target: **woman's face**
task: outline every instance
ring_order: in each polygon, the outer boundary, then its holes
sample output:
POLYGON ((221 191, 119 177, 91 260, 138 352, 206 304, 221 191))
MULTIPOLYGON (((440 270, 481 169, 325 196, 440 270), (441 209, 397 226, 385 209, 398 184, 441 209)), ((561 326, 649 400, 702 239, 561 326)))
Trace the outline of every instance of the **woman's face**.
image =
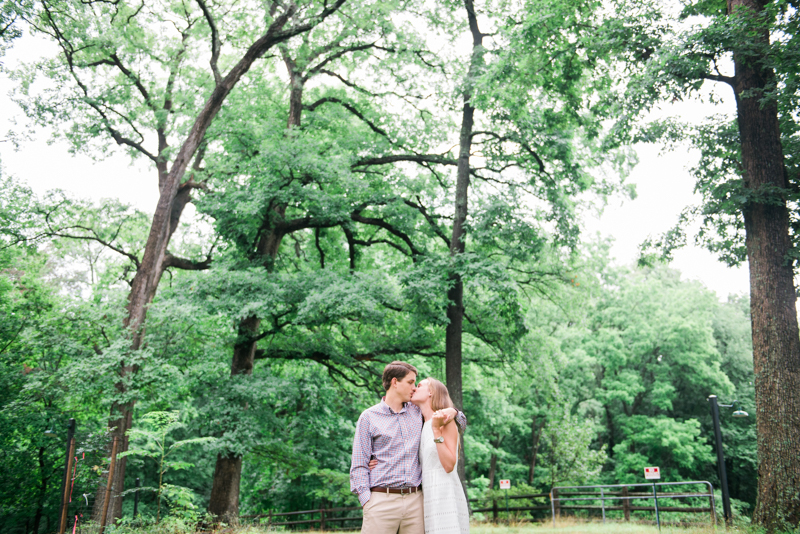
POLYGON ((431 396, 428 380, 427 379, 421 381, 418 385, 412 397, 411 401, 418 405, 424 404, 431 396))

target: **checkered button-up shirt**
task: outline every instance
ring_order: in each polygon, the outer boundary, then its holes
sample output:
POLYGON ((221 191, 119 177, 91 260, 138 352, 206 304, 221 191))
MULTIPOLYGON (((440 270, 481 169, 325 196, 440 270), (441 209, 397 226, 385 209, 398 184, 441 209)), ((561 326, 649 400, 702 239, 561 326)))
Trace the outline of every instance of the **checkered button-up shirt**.
MULTIPOLYGON (((383 399, 380 403, 362 412, 357 424, 353 447, 350 473, 351 491, 357 494, 362 506, 368 502, 371 496, 371 487, 416 487, 421 485, 422 477, 419 455, 419 447, 424 420, 420 409, 412 403, 405 403, 400 412, 394 412, 383 399), (373 455, 378 461, 376 467, 370 472, 368 464, 373 455)), ((462 429, 466 427, 466 418, 462 412, 457 412, 456 421, 462 429)))

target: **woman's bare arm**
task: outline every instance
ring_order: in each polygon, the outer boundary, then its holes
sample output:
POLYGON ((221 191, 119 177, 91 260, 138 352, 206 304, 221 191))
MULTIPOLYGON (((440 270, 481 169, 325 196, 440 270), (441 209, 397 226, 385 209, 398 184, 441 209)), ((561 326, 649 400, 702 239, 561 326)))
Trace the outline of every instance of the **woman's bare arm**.
POLYGON ((440 461, 446 472, 451 473, 454 469, 457 462, 457 449, 458 433, 457 426, 444 423, 446 416, 442 414, 434 414, 433 418, 432 427, 434 438, 444 437, 444 443, 436 443, 436 446, 440 461))

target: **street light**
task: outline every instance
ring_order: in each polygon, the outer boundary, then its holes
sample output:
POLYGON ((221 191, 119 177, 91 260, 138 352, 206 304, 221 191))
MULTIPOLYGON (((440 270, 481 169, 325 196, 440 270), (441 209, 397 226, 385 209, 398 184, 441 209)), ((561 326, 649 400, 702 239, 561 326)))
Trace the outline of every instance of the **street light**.
MULTIPOLYGON (((731 512, 729 491, 728 490, 727 476, 722 447, 722 439, 719 416, 719 407, 732 408, 739 402, 735 399, 731 405, 718 404, 717 395, 711 395, 707 398, 710 403, 714 429, 718 462, 718 466, 723 505, 723 514, 726 525, 730 525, 732 516, 731 512)), ((734 411, 733 416, 739 418, 748 417, 748 413, 739 409, 734 411)))

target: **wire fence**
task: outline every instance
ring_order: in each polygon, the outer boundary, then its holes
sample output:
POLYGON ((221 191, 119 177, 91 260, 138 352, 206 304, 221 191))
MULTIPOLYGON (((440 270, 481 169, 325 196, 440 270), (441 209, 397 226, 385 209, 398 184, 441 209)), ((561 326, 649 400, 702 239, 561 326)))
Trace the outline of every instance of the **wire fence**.
MULTIPOLYGON (((109 465, 104 465, 108 447, 108 437, 104 436, 100 443, 83 441, 71 436, 67 443, 67 454, 59 520, 58 534, 66 532, 92 534, 100 532, 98 522, 92 520, 93 512, 98 508, 96 500, 103 476, 113 475, 116 459, 116 440, 111 444, 112 452, 109 465)), ((107 505, 113 506, 119 497, 113 490, 108 493, 107 505)))
POLYGON ((59 481, 58 508, 49 510, 43 524, 20 525, 7 531, 38 534, 41 530, 48 532, 83 534, 101 534, 106 527, 102 518, 108 516, 107 511, 117 506, 121 498, 120 489, 112 487, 109 481, 113 480, 113 473, 117 463, 117 440, 111 438, 110 434, 84 434, 77 432, 75 421, 71 419, 68 425, 67 437, 63 446, 63 465, 59 466, 63 473, 59 481), (98 502, 98 494, 103 496, 102 502, 98 502))

